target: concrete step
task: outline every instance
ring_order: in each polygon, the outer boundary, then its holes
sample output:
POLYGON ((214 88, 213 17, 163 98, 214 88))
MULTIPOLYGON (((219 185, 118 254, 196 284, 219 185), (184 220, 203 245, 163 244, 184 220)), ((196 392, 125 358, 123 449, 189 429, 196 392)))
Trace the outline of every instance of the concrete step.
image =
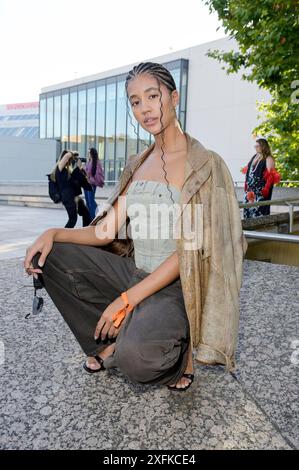
MULTIPOLYGON (((55 209, 64 209, 62 203, 55 204, 48 196, 44 195, 32 195, 4 194, 0 194, 0 204, 4 205, 27 206, 28 207, 50 208, 55 209)), ((98 205, 99 205, 106 200, 106 197, 100 198, 96 197, 95 199, 98 205)), ((84 200, 84 195, 82 195, 82 196, 84 200)))

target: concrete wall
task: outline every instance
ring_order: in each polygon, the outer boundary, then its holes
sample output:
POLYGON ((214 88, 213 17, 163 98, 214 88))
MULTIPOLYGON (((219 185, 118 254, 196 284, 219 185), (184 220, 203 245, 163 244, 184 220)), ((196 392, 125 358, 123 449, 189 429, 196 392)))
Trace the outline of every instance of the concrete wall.
POLYGON ((47 181, 46 173, 49 173, 53 168, 56 162, 57 144, 56 140, 32 139, 26 139, 11 137, 2 137, 0 140, 0 183, 15 181, 18 182, 25 181, 40 182, 47 181))

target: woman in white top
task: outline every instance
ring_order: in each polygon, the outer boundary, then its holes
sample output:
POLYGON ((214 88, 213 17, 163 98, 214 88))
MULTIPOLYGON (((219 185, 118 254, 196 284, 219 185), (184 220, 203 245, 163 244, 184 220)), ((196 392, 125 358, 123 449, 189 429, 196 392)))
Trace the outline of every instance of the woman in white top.
MULTIPOLYGON (((51 288, 51 296, 54 302, 57 295, 57 305, 88 357, 84 367, 89 373, 103 370, 103 363, 119 366, 127 376, 143 383, 163 383, 173 390, 186 390, 194 379, 192 353, 188 339, 188 321, 180 285, 179 259, 174 245, 163 245, 163 256, 154 263, 148 250, 148 259, 144 258, 146 245, 139 245, 137 264, 142 262, 145 269, 134 267, 129 257, 122 257, 94 248, 109 244, 127 218, 126 197, 119 197, 100 225, 70 230, 52 228, 43 233, 27 251, 24 265, 28 274, 45 273, 45 286, 51 288), (92 298, 104 302, 115 288, 122 289, 124 279, 128 280, 133 273, 139 274, 128 284, 126 292, 129 304, 135 308, 136 315, 128 314, 120 328, 113 323, 115 312, 124 308, 124 300, 119 294, 107 307, 96 324, 91 317, 101 314, 98 308, 93 310, 92 298), (94 338, 105 340, 107 334, 109 338, 117 337, 117 341, 94 355, 95 347, 94 338), (71 296, 63 284, 66 269, 60 267, 63 256, 67 265, 68 282, 73 278, 71 296), (150 344, 140 339, 138 326, 155 338, 150 344), (89 283, 79 274, 83 267, 73 269, 78 255, 85 267, 84 275, 89 276, 89 283), (130 323, 135 318, 136 328, 130 328, 132 343, 124 343, 130 323), (100 281, 101 299, 93 286, 99 277, 100 281), (51 276, 61 276, 61 282, 51 283, 51 276), (173 347, 169 338, 161 337, 173 331, 173 347), (76 308, 75 298, 79 295, 81 299, 80 308, 76 308), (181 353, 176 352, 178 364, 173 363, 175 349, 180 349, 181 353), (89 319, 95 330, 95 336, 91 335, 92 328, 88 324, 89 319), (82 298, 91 299, 88 305, 82 302, 82 298), (141 305, 147 306, 146 318, 141 305), (104 268, 111 274, 105 277, 104 268), (74 249, 73 244, 79 244, 78 250, 74 249), (62 241, 66 245, 64 256, 62 241), (39 267, 46 263, 43 272, 39 267), (88 335, 83 328, 90 328, 88 335), (162 367, 159 376, 159 363, 162 367), (163 339, 165 347, 160 346, 163 339), (155 357, 153 364, 152 353, 155 357)), ((187 141, 176 113, 179 96, 173 76, 163 65, 151 62, 137 64, 128 74, 125 82, 127 97, 136 120, 143 129, 152 134, 156 144, 150 154, 135 172, 133 181, 124 189, 122 196, 126 196, 131 183, 130 196, 136 197, 137 185, 144 181, 153 197, 167 196, 167 202, 175 204, 184 182, 185 166, 187 155, 187 141)))

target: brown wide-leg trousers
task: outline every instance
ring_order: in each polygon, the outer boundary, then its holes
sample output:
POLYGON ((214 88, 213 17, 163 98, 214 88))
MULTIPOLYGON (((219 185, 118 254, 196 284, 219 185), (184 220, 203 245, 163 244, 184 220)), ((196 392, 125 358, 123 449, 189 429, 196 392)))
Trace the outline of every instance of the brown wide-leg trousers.
MULTIPOLYGON (((42 278, 46 290, 87 356, 92 356, 99 352, 105 342, 94 340, 94 332, 101 315, 108 305, 124 291, 143 280, 149 273, 136 267, 134 259, 129 257, 122 257, 98 247, 71 243, 55 242, 44 264, 42 278)), ((180 277, 167 286, 141 301, 124 319, 116 340, 114 353, 104 360, 104 368, 118 368, 131 382, 146 384, 172 384, 179 380, 187 367, 190 336, 189 323, 185 307, 180 277)), ((33 257, 33 266, 37 267, 40 252, 33 257)))

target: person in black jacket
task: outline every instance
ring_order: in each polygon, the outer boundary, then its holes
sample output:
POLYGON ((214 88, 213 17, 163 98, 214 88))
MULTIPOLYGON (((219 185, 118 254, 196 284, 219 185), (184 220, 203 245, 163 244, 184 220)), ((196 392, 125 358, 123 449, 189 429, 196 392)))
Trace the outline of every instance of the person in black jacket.
POLYGON ((62 202, 68 214, 68 220, 64 228, 73 228, 76 224, 78 214, 82 216, 82 226, 84 227, 89 225, 92 219, 83 199, 79 197, 82 193, 82 187, 88 190, 93 190, 82 167, 82 162, 78 157, 78 153, 67 150, 63 150, 58 160, 55 168, 52 174, 59 188, 61 195, 62 202))

